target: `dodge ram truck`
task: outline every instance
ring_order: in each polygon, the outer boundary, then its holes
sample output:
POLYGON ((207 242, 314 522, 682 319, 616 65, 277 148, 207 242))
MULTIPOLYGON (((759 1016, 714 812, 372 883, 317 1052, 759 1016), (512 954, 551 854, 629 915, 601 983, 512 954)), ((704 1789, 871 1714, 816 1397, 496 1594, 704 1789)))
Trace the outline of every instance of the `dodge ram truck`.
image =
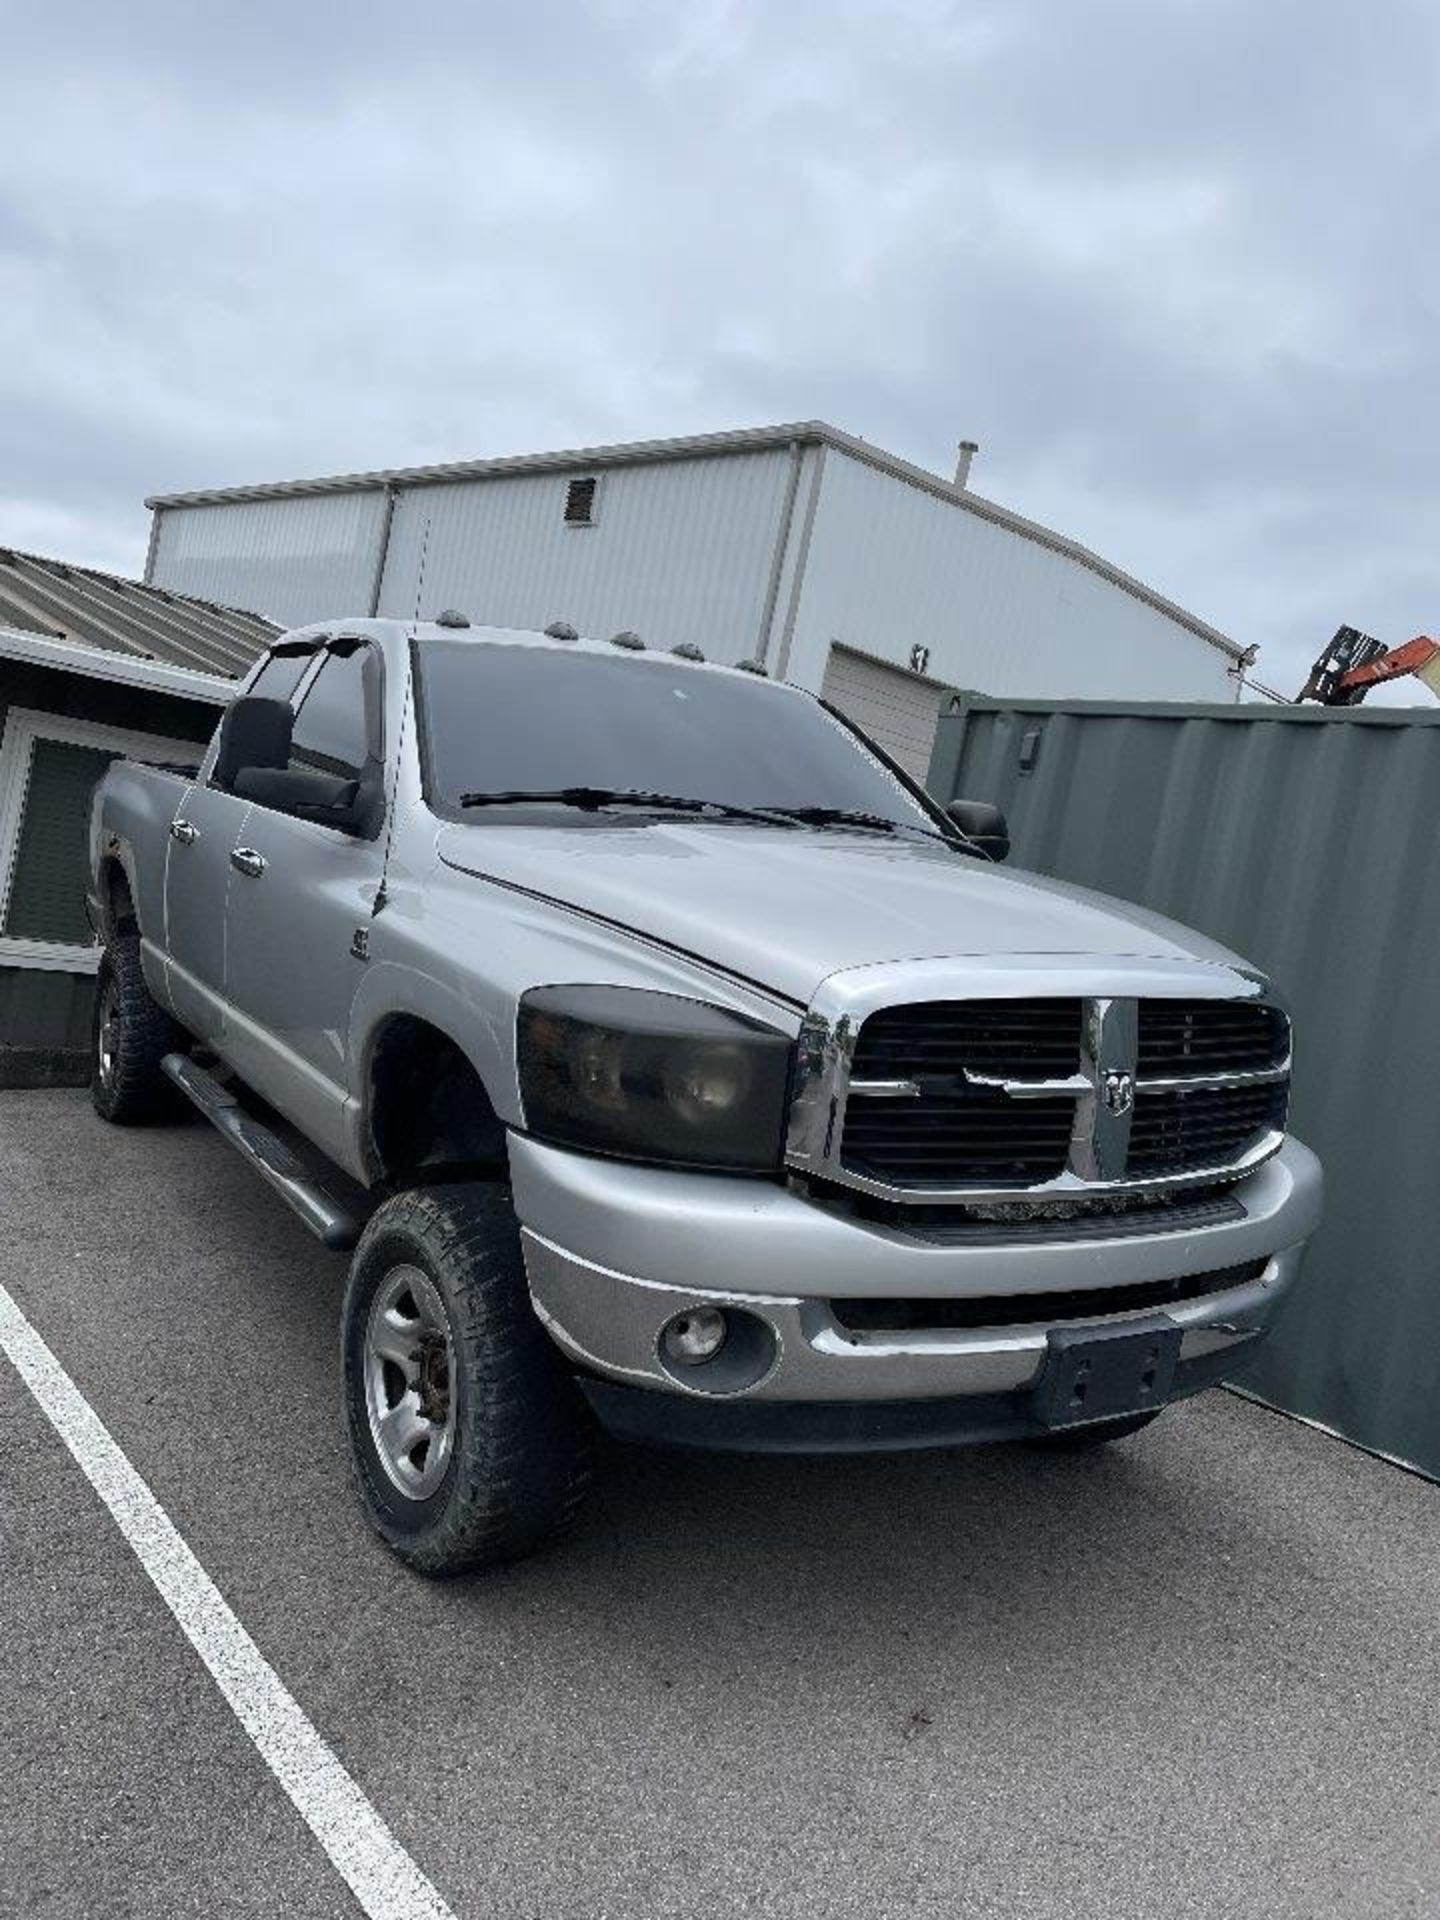
POLYGON ((1267 980, 1224 948, 1142 909, 1005 866, 1006 823, 980 800, 940 806, 841 715, 807 692, 678 648, 480 627, 450 613, 431 624, 346 619, 284 634, 239 688, 197 768, 115 763, 96 792, 90 910, 104 943, 95 998, 93 1101, 105 1121, 143 1124, 198 1107, 331 1250, 352 1253, 340 1326, 344 1408, 360 1497, 371 1523, 405 1561, 432 1575, 514 1559, 562 1531, 582 1501, 599 1427, 632 1439, 750 1451, 845 1451, 1009 1441, 1086 1449, 1125 1436, 1234 1369, 1286 1299, 1321 1207, 1319 1163, 1287 1130, 1291 1022, 1267 980))

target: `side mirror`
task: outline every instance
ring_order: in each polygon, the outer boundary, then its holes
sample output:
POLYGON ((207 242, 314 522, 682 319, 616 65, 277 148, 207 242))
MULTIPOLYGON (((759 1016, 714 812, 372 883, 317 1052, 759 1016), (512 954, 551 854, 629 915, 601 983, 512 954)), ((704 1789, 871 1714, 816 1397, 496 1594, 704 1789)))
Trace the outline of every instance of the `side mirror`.
POLYGON ((234 794, 268 808, 347 831, 357 831, 362 823, 361 781, 305 768, 245 766, 237 773, 233 785, 234 794))
POLYGON ((944 809, 949 818, 984 855, 994 862, 1005 861, 1010 851, 1010 838, 1006 819, 1000 809, 987 802, 956 799, 944 809))
POLYGON ((237 777, 244 769, 282 770, 288 765, 294 718, 289 702, 254 696, 239 698, 230 705, 221 722, 217 755, 212 774, 215 785, 234 790, 237 777))

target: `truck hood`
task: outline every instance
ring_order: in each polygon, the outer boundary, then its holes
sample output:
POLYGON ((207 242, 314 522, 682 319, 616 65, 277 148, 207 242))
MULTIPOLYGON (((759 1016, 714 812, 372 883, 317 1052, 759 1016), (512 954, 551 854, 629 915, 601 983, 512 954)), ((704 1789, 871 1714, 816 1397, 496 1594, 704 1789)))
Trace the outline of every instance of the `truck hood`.
POLYGON ((439 831, 437 852, 454 869, 552 899, 686 951, 807 1005, 822 980, 836 971, 882 962, 1019 953, 1243 964, 1221 946, 1157 914, 1057 880, 981 862, 932 841, 839 830, 815 831, 665 821, 542 827, 446 825, 439 831))

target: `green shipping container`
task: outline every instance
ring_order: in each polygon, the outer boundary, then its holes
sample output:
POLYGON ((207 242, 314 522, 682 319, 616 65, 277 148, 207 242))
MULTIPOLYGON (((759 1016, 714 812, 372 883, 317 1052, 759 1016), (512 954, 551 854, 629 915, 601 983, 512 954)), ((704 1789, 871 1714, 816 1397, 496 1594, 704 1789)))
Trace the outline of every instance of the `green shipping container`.
POLYGON ((1328 1210, 1295 1298, 1272 1339, 1236 1384, 1440 1479, 1440 999, 1430 978, 1440 946, 1440 711, 1002 701, 960 694, 942 719, 928 783, 936 797, 992 800, 1009 816, 1013 863, 1140 902, 1216 937, 1268 972, 1291 1003, 1297 1036, 1292 1127, 1326 1162, 1328 1210))

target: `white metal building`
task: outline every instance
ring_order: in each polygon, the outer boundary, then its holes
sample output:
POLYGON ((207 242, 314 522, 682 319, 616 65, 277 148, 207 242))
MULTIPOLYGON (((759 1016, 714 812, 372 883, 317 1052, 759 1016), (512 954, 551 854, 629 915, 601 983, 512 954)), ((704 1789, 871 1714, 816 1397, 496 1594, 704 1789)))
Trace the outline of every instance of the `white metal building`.
POLYGON ((1096 555, 968 490, 968 442, 953 480, 924 471, 829 425, 816 421, 677 439, 154 497, 147 582, 255 611, 287 625, 363 613, 426 618, 453 606, 480 623, 538 628, 560 618, 593 635, 632 628, 654 647, 691 642, 718 660, 760 659, 771 673, 825 692, 922 777, 927 768, 941 694, 956 686, 1006 696, 1216 700, 1238 696, 1245 655, 1233 641, 1096 555))

